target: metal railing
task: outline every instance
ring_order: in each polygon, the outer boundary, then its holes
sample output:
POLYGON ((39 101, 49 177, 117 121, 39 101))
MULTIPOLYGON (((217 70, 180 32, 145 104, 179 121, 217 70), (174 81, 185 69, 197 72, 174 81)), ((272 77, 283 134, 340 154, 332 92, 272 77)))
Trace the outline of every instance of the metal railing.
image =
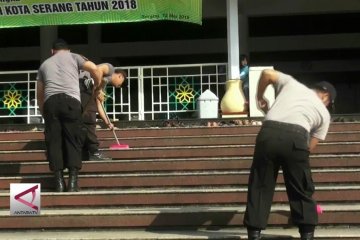
MULTIPOLYGON (((209 89, 221 99, 225 91, 225 87, 227 67, 225 63, 211 63, 209 64, 194 64, 126 67, 122 67, 128 74, 127 86, 120 88, 115 88, 108 85, 106 88, 107 98, 105 102, 106 111, 113 121, 120 120, 149 120, 179 118, 193 118, 197 117, 197 99, 205 90, 209 89)), ((39 112, 36 100, 36 77, 37 71, 9 71, 0 73, 0 122, 5 123, 38 123, 43 121, 39 112)))

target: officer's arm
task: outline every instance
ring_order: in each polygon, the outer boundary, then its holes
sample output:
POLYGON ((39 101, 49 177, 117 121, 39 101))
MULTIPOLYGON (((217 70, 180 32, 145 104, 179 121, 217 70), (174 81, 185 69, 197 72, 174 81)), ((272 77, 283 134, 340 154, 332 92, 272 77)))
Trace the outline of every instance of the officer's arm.
POLYGON ((82 67, 82 69, 89 72, 91 76, 94 80, 94 84, 95 88, 100 88, 101 82, 103 77, 103 73, 100 70, 96 65, 96 64, 90 61, 85 61, 82 67))
MULTIPOLYGON (((102 77, 103 76, 108 74, 110 70, 108 65, 106 64, 101 64, 97 66, 99 67, 98 68, 101 73, 102 73, 102 77)), ((104 78, 101 79, 100 88, 102 89, 104 88, 106 84, 104 78)))
POLYGON ((270 69, 266 69, 262 71, 258 85, 257 92, 257 97, 258 105, 266 114, 268 110, 268 101, 264 98, 264 94, 266 89, 270 84, 276 84, 279 78, 279 73, 275 70, 270 69))
POLYGON ((103 73, 94 63, 90 61, 87 61, 83 64, 82 69, 88 71, 94 80, 93 96, 94 96, 101 101, 104 101, 104 94, 102 91, 102 86, 101 88, 103 77, 103 73))
POLYGON ((102 106, 103 103, 97 99, 96 100, 96 101, 98 113, 100 117, 103 121, 109 128, 110 129, 112 130, 114 126, 113 125, 110 120, 107 116, 105 111, 103 105, 102 106))
POLYGON ((313 151, 319 142, 319 139, 314 137, 313 136, 310 140, 309 147, 309 151, 312 152, 313 152, 313 151))

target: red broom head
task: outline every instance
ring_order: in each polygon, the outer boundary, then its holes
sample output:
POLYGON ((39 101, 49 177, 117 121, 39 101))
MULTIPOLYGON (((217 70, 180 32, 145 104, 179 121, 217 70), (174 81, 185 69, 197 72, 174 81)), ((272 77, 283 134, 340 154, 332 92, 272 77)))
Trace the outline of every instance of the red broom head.
POLYGON ((125 144, 120 144, 114 143, 116 144, 111 144, 109 148, 114 150, 121 149, 128 149, 129 147, 129 145, 125 144))

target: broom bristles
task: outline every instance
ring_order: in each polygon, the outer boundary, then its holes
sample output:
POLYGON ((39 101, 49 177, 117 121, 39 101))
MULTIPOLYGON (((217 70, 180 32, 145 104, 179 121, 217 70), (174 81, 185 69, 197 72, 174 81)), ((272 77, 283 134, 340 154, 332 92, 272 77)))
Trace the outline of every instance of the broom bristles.
POLYGON ((129 148, 129 145, 125 144, 112 144, 111 146, 110 144, 110 149, 125 149, 129 148))

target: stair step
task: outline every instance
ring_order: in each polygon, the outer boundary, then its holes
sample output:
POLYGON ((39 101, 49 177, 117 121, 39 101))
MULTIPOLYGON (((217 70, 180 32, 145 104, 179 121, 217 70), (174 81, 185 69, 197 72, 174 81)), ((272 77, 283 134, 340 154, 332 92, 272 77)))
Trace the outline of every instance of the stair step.
MULTIPOLYGON (((186 136, 182 136, 150 137, 118 138, 119 142, 127 144, 131 147, 143 147, 186 146, 195 146, 210 145, 208 146, 219 145, 254 144, 256 135, 252 134, 253 135, 228 135, 186 136)), ((0 151, 23 150, 45 150, 45 145, 44 140, 24 140, 20 141, 19 140, 15 141, 4 141, 0 142, 0 151)), ((110 145, 116 143, 116 141, 113 136, 112 138, 99 138, 100 148, 109 148, 110 145)), ((360 136, 358 139, 360 140, 360 136)))
MULTIPOLYGON (((249 170, 252 162, 252 157, 248 156, 242 157, 200 157, 164 159, 157 158, 151 159, 121 159, 109 161, 85 161, 81 170, 81 174, 90 173, 113 173, 141 171, 177 171, 200 170, 249 170)), ((323 154, 321 155, 311 155, 311 164, 312 168, 356 168, 360 167, 360 154, 323 154)), ((0 176, 17 175, 40 174, 49 173, 48 163, 45 160, 38 162, 33 161, 29 162, 0 162, 0 176)))
MULTIPOLYGON (((9 216, 9 211, 0 210, 0 226, 7 229, 25 229, 78 228, 102 228, 155 227, 174 227, 215 226, 219 227, 224 226, 242 226, 243 219, 245 210, 244 206, 215 207, 211 206, 176 206, 178 207, 140 208, 116 208, 112 207, 102 208, 50 209, 41 209, 41 215, 24 217, 18 216, 9 216)), ((349 225, 360 225, 360 203, 355 204, 327 204, 322 205, 324 212, 319 217, 319 225, 332 225, 336 224, 349 225)), ((290 212, 288 205, 273 205, 268 222, 268 226, 290 226, 289 221, 290 212)))
MULTIPOLYGON (((205 228, 193 229, 178 229, 174 230, 164 229, 105 229, 63 230, 17 230, 16 232, 10 231, 0 231, 0 238, 2 239, 23 240, 25 235, 27 240, 47 240, 51 239, 64 240, 138 240, 194 240, 212 239, 223 240, 247 239, 247 233, 245 228, 241 227, 235 228, 227 228, 209 229, 205 228)), ((340 226, 342 227, 317 227, 315 233, 315 238, 320 240, 336 240, 340 239, 353 240, 358 240, 360 235, 360 228, 358 227, 340 226)), ((269 228, 261 232, 264 239, 271 240, 291 240, 299 239, 298 228, 269 228)))
MULTIPOLYGON (((176 158, 199 157, 223 157, 246 156, 252 156, 254 149, 254 145, 219 145, 217 146, 193 146, 159 147, 134 148, 118 150, 102 149, 103 152, 115 159, 129 159, 164 158, 176 158)), ((45 150, 30 150, 28 151, 2 151, 0 162, 19 161, 46 161, 45 150)), ((360 152, 360 142, 353 142, 349 143, 336 143, 320 144, 314 152, 314 154, 349 154, 351 153, 356 154, 360 152)))
MULTIPOLYGON (((237 135, 234 134, 230 135, 221 135, 179 136, 145 137, 119 138, 120 143, 125 143, 133 147, 151 147, 174 146, 181 146, 222 145, 252 144, 255 144, 255 139, 257 134, 241 134, 237 135)), ((0 141, 0 151, 23 150, 45 150, 45 144, 43 139, 38 139, 36 140, 27 140, 5 141, 0 141)), ((355 131, 350 133, 329 133, 326 140, 326 143, 339 142, 360 142, 360 131, 355 131)), ((99 138, 100 148, 109 148, 110 145, 116 142, 113 136, 109 138, 99 138)))
MULTIPOLYGON (((116 132, 118 138, 127 137, 127 138, 142 137, 151 137, 170 136, 174 137, 179 136, 191 136, 214 135, 233 135, 234 133, 247 134, 253 134, 259 131, 259 126, 248 126, 238 127, 234 127, 222 127, 218 128, 200 127, 192 127, 170 128, 144 128, 122 129, 117 129, 116 132)), ((44 135, 43 131, 10 131, 8 132, 1 132, 0 137, 0 141, 23 140, 34 140, 44 139, 44 135)), ((101 129, 95 131, 99 138, 114 138, 112 131, 101 129)), ((358 129, 352 129, 354 131, 358 129)))
MULTIPOLYGON (((209 188, 201 187, 193 188, 157 188, 151 189, 147 188, 102 190, 94 189, 84 189, 80 192, 76 193, 67 193, 45 192, 42 186, 41 206, 51 208, 57 207, 61 208, 68 207, 87 207, 92 206, 96 207, 105 206, 136 206, 183 205, 193 204, 197 205, 212 204, 246 204, 247 196, 247 187, 228 187, 225 186, 209 188)), ((320 185, 316 185, 316 189, 314 197, 321 204, 325 203, 346 202, 348 203, 353 202, 355 203, 360 201, 360 187, 357 185, 334 185, 328 186, 320 185)), ((279 185, 276 189, 273 201, 276 203, 287 203, 288 199, 285 190, 284 186, 279 185)), ((8 191, 0 193, 0 204, 1 208, 9 208, 10 204, 10 196, 8 191)))
MULTIPOLYGON (((190 126, 188 127, 178 127, 168 128, 164 127, 140 128, 134 128, 118 129, 116 130, 118 138, 125 137, 148 137, 171 136, 191 136, 214 135, 223 135, 246 134, 256 134, 259 130, 261 126, 226 126, 216 127, 190 126)), ((39 131, 21 131, 16 130, 12 131, 7 131, 1 132, 0 137, 0 141, 22 140, 31 139, 43 139, 44 135, 43 130, 39 131)), ((336 132, 346 132, 350 133, 356 131, 360 131, 360 123, 356 122, 350 122, 340 123, 336 122, 330 124, 329 133, 336 132)), ((108 138, 112 138, 113 136, 112 132, 108 130, 104 129, 97 130, 97 135, 101 138, 105 137, 108 138)))
MULTIPOLYGON (((181 158, 190 157, 211 157, 218 156, 220 157, 245 155, 249 155, 253 153, 253 146, 243 145, 244 146, 236 145, 228 145, 224 146, 201 146, 171 147, 160 147, 138 148, 132 148, 128 149, 116 150, 102 149, 102 151, 113 158, 118 159, 130 159, 153 158, 176 158, 183 157, 181 158)), ((46 159, 44 150, 37 150, 33 151, 2 151, 1 153, 2 157, 0 161, 45 161, 46 159)))
MULTIPOLYGON (((249 171, 207 171, 205 172, 184 172, 152 173, 138 173, 106 174, 97 175, 85 174, 81 174, 79 177, 79 183, 81 187, 88 188, 110 188, 117 187, 121 188, 130 187, 137 187, 141 186, 148 187, 165 186, 169 187, 180 186, 200 186, 235 185, 245 185, 248 183, 249 171)), ((312 170, 312 177, 315 183, 360 183, 360 169, 336 169, 334 170, 312 170)), ((50 188, 53 184, 53 175, 35 175, 33 176, 5 177, 0 177, 0 189, 7 189, 10 185, 10 183, 40 183, 45 188, 50 188)), ((278 183, 284 183, 282 174, 279 174, 278 183)))

